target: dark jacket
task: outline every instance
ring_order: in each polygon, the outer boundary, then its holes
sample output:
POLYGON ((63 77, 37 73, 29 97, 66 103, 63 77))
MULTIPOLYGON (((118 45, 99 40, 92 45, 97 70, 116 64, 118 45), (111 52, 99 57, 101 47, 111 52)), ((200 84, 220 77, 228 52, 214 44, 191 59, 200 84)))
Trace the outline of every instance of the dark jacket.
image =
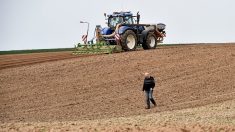
POLYGON ((150 91, 150 89, 155 87, 155 81, 153 77, 151 75, 150 78, 145 78, 144 81, 143 87, 143 91, 150 91))

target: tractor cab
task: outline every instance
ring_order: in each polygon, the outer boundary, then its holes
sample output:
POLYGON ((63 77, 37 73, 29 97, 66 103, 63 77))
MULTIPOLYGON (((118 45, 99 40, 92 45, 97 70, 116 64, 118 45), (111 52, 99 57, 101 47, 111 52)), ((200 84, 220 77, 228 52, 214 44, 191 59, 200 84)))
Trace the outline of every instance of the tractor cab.
MULTIPOLYGON (((121 24, 122 26, 119 31, 119 35, 120 34, 124 33, 125 30, 129 28, 130 28, 131 25, 138 24, 139 22, 140 15, 137 12, 137 15, 135 16, 130 12, 113 12, 113 14, 110 14, 106 16, 106 14, 105 13, 105 17, 107 17, 108 22, 107 23, 107 27, 102 28, 101 33, 103 35, 109 35, 113 33, 117 27, 118 23, 119 25, 121 24), (138 19, 135 19, 136 18, 138 19), (127 26, 124 26, 125 25, 127 26)), ((132 26, 133 30, 137 30, 135 29, 140 27, 138 26, 132 26)), ((142 28, 143 30, 143 27, 142 28)))
POLYGON ((114 12, 113 14, 109 15, 108 16, 108 27, 113 28, 114 28, 118 25, 116 24, 134 24, 134 20, 133 15, 131 12, 114 12))

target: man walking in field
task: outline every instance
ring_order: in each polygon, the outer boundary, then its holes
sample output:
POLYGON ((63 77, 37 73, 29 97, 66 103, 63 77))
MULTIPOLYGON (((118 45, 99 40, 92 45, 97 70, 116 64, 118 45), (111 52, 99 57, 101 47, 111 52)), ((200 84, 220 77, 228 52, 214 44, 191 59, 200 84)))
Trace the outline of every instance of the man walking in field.
POLYGON ((146 109, 150 109, 150 103, 151 101, 154 105, 155 107, 156 105, 156 103, 154 99, 153 98, 153 90, 155 86, 155 81, 153 77, 149 75, 151 74, 148 73, 144 73, 145 77, 143 87, 143 91, 145 91, 146 97, 146 101, 147 105, 146 109))

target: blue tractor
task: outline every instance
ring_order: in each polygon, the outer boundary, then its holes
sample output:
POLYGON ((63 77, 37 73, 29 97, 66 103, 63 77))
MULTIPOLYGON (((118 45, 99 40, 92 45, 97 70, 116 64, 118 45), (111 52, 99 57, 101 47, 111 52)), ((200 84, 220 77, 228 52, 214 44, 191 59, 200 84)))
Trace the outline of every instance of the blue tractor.
POLYGON ((97 42, 101 41, 105 41, 107 44, 112 45, 120 45, 123 50, 126 51, 135 51, 138 45, 142 45, 143 49, 155 49, 158 44, 159 43, 163 42, 163 38, 165 37, 165 27, 166 25, 162 23, 156 24, 141 24, 139 23, 140 19, 140 16, 138 12, 135 17, 131 12, 113 12, 113 14, 107 15, 105 13, 105 17, 106 17, 108 21, 107 23, 108 27, 102 28, 99 26, 96 27, 96 40, 97 42))

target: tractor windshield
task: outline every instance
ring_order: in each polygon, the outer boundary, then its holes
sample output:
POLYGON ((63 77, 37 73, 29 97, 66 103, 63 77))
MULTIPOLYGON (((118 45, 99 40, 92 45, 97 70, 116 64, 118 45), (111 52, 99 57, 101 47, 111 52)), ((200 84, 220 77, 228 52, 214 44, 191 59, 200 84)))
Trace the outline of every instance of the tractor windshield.
POLYGON ((126 16, 122 17, 110 17, 108 20, 108 26, 113 28, 117 26, 116 25, 121 23, 126 24, 133 24, 134 22, 133 21, 133 17, 131 16, 126 16))
POLYGON ((123 23, 123 17, 113 17, 109 18, 109 27, 116 27, 117 24, 122 23, 123 23))
POLYGON ((129 16, 125 16, 124 18, 125 24, 133 24, 133 17, 129 16))

